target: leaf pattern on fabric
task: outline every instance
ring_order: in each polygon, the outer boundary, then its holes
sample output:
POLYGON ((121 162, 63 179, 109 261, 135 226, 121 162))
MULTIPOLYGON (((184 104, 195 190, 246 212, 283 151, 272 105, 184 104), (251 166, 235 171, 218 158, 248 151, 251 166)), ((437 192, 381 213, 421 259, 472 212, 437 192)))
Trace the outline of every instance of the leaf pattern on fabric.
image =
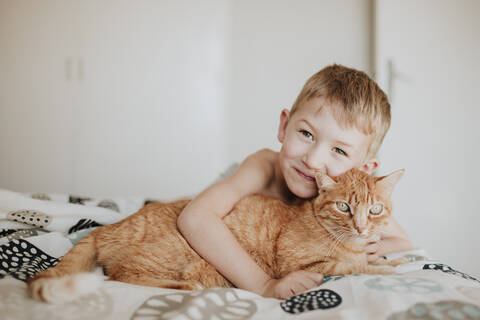
POLYGON ((461 301, 450 300, 448 301, 441 301, 433 303, 417 303, 405 311, 397 312, 389 316, 387 320, 413 320, 417 319, 426 320, 438 320, 461 319, 480 319, 480 308, 472 304, 461 301))
POLYGON ((79 196, 70 195, 69 198, 69 203, 83 205, 85 204, 85 202, 93 200, 93 199, 89 197, 85 197, 79 196))
POLYGON ((68 230, 68 234, 79 231, 80 230, 87 229, 95 227, 103 226, 103 224, 101 224, 93 220, 87 219, 80 219, 77 223, 68 230))
POLYGON ((18 231, 20 229, 0 229, 0 238, 5 237, 9 235, 18 231))
POLYGON ((427 279, 415 277, 384 276, 378 276, 367 280, 363 283, 369 288, 377 290, 390 291, 398 293, 426 293, 439 292, 443 291, 443 287, 438 283, 434 281, 427 279))
POLYGON ((257 311, 257 307, 254 301, 240 298, 236 292, 232 289, 216 289, 206 289, 201 291, 187 292, 181 292, 154 296, 145 301, 133 314, 131 319, 136 320, 148 318, 153 319, 170 319, 173 315, 177 315, 183 319, 203 319, 238 320, 247 319, 253 316, 257 311))
POLYGON ((457 276, 459 276, 467 280, 470 280, 475 282, 480 283, 480 280, 477 279, 469 275, 459 271, 455 270, 449 266, 448 265, 440 264, 425 264, 423 268, 425 270, 435 270, 440 271, 457 276))
POLYGON ((321 309, 328 309, 336 307, 342 303, 342 299, 340 295, 334 291, 329 289, 321 289, 317 290, 308 292, 293 296, 280 304, 281 307, 285 312, 295 314, 321 309))
POLYGON ((19 239, 15 239, 4 245, 0 245, 0 278, 3 278, 7 274, 21 281, 26 281, 40 271, 45 270, 55 265, 59 262, 59 259, 50 256, 26 240, 19 239))
POLYGON ((97 206, 100 207, 112 210, 118 212, 120 212, 120 210, 118 206, 114 201, 110 200, 103 200, 99 202, 97 206))

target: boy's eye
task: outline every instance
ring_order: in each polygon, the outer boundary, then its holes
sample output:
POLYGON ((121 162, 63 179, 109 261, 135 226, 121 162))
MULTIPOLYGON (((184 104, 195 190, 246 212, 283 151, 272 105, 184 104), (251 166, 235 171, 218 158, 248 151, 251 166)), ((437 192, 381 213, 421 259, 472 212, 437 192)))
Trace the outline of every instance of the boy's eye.
POLYGON ((309 132, 305 130, 300 130, 301 134, 307 138, 311 140, 313 140, 313 135, 309 132))
POLYGON ((347 156, 347 153, 341 149, 337 147, 335 147, 334 146, 333 151, 341 155, 346 156, 347 156))

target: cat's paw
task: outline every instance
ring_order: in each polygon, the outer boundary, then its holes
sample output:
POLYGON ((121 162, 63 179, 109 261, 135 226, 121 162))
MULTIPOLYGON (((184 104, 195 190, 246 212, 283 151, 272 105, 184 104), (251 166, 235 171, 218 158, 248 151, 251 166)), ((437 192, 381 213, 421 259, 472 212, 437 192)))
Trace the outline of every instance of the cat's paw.
POLYGON ((371 274, 395 274, 395 270, 394 267, 390 266, 387 266, 383 265, 379 266, 369 265, 367 268, 366 273, 371 274))
POLYGON ((396 267, 396 266, 407 263, 409 262, 408 258, 404 257, 400 257, 392 260, 387 260, 387 264, 390 266, 396 267))

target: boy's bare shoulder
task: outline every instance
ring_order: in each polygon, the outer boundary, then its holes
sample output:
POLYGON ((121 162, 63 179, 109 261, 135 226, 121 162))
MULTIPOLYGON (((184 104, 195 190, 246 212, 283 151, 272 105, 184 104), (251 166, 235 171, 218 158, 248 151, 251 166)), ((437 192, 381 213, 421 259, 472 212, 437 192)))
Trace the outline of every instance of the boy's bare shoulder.
POLYGON ((272 150, 267 148, 263 148, 254 153, 255 154, 261 157, 267 158, 271 160, 276 159, 278 156, 278 152, 272 150))
POLYGON ((265 175, 269 177, 273 175, 275 169, 275 165, 278 157, 278 153, 270 149, 265 148, 253 153, 246 158, 242 164, 254 166, 261 170, 265 175))
POLYGON ((278 152, 272 150, 267 148, 265 148, 251 154, 249 157, 251 157, 265 164, 266 165, 274 166, 274 165, 277 160, 278 156, 278 152))
POLYGON ((249 194, 262 192, 271 182, 274 176, 276 159, 277 159, 277 153, 269 149, 262 149, 249 155, 245 159, 229 180, 229 182, 233 183, 240 189, 242 189, 242 196, 249 194))

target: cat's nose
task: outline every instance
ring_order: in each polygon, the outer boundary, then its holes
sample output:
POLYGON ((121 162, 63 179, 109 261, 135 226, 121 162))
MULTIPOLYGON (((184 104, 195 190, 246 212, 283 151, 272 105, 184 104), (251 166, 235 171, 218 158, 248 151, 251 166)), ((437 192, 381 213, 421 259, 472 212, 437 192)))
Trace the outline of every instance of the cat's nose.
POLYGON ((360 235, 365 235, 364 233, 366 230, 366 226, 360 226, 356 225, 355 228, 359 234, 360 235))

